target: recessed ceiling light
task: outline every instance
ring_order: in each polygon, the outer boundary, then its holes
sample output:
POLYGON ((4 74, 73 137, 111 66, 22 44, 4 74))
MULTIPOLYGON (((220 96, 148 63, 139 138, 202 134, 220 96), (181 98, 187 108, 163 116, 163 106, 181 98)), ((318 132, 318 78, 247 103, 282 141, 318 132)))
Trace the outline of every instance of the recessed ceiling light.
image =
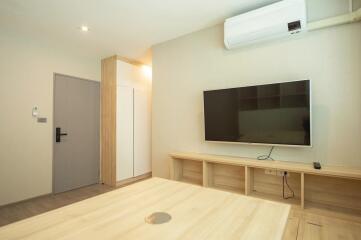
POLYGON ((86 32, 90 31, 89 30, 88 26, 83 25, 83 26, 80 27, 81 31, 86 32))

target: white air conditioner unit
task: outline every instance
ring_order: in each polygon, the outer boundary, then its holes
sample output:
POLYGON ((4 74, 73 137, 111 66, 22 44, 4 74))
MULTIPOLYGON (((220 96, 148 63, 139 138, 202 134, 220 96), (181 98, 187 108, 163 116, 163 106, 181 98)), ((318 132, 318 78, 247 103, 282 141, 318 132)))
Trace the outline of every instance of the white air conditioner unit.
POLYGON ((224 24, 224 42, 227 49, 230 49, 272 39, 288 36, 306 31, 306 11, 305 0, 284 0, 267 6, 227 19, 224 24))

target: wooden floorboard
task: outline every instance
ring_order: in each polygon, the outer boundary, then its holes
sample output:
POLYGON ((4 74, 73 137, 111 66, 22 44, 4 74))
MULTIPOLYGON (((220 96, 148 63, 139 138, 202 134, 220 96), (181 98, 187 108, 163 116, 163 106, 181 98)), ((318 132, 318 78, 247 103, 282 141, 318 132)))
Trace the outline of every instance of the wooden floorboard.
MULTIPOLYGON (((292 207, 283 240, 361 240, 361 218, 349 217, 335 213, 330 212, 312 211, 301 210, 300 208, 292 207)), ((2 226, 27 218, 67 205, 110 191, 114 190, 115 188, 100 184, 98 184, 62 193, 49 195, 36 198, 18 203, 8 205, 0 208, 0 226, 2 226)))
POLYGON ((303 210, 293 207, 291 210, 285 232, 283 240, 361 240, 361 217, 349 216, 348 218, 344 215, 339 214, 330 212, 322 212, 318 211, 315 213, 311 211, 303 210))

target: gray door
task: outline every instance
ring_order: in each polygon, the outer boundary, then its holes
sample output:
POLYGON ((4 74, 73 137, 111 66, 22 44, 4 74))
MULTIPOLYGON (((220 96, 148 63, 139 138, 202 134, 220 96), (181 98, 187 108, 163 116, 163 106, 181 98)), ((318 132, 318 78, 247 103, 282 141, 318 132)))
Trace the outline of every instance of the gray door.
POLYGON ((54 145, 53 178, 53 193, 62 192, 88 185, 94 184, 99 182, 100 148, 99 136, 100 132, 100 86, 99 82, 85 80, 73 77, 57 74, 54 75, 54 132, 53 137, 54 145))

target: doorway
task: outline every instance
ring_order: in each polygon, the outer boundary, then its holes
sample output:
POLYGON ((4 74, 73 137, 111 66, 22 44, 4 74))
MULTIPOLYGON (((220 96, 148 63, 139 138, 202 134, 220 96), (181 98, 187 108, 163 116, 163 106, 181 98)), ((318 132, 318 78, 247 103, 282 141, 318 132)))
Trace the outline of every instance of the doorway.
POLYGON ((88 80, 60 74, 54 74, 54 104, 53 147, 53 193, 57 193, 66 191, 93 184, 99 183, 100 165, 100 83, 95 81, 88 80))

